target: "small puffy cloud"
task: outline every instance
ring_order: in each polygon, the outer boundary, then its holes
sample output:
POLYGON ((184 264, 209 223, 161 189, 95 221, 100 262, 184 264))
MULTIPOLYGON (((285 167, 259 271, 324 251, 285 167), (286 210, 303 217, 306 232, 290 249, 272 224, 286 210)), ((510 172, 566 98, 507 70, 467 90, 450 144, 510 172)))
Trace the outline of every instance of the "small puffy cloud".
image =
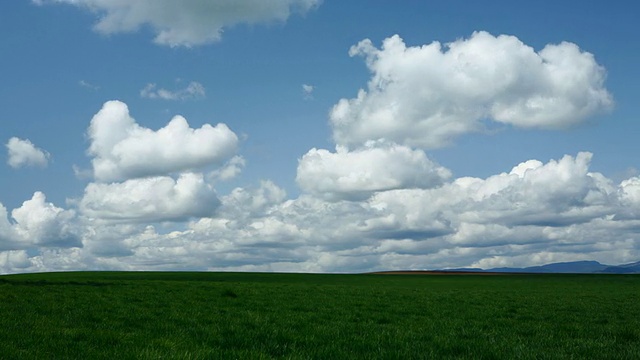
POLYGON ((90 218, 128 222, 182 221, 192 217, 202 217, 213 216, 220 203, 214 189, 204 181, 202 174, 184 173, 176 180, 166 176, 127 180, 121 183, 104 184, 100 183, 89 183, 85 189, 84 196, 79 202, 79 207, 83 215, 90 218))
POLYGON ((16 168, 31 166, 40 167, 46 167, 50 158, 50 154, 44 150, 37 148, 29 139, 20 139, 16 137, 13 137, 7 142, 6 147, 8 150, 8 163, 11 167, 16 168))
POLYGON ((232 158, 223 166, 219 169, 213 171, 209 174, 209 178, 218 181, 227 181, 232 179, 239 175, 245 166, 246 162, 242 156, 237 155, 232 158))
POLYGON ((125 1, 99 0, 33 0, 37 4, 50 3, 65 3, 85 8, 99 15, 100 19, 94 27, 97 32, 108 34, 137 31, 140 27, 149 27, 156 34, 154 42, 161 45, 190 47, 215 42, 221 39, 224 28, 243 23, 254 24, 286 21, 292 12, 305 13, 319 5, 321 0, 216 0, 185 0, 181 1, 167 0, 147 0, 125 1))
POLYGON ((105 103, 100 111, 93 117, 88 133, 91 143, 88 153, 92 156, 93 176, 99 181, 115 181, 141 177, 162 175, 200 168, 209 165, 223 163, 235 154, 239 138, 224 124, 213 126, 206 124, 197 129, 190 128, 185 118, 177 115, 164 127, 156 131, 138 125, 130 115, 126 104, 118 101, 110 101, 105 103))
POLYGON ((90 90, 96 91, 100 89, 100 87, 96 85, 91 83, 84 80, 80 80, 78 83, 80 86, 90 90))
POLYGON ((640 204, 640 177, 632 177, 621 182, 620 189, 621 191, 621 195, 624 200, 630 204, 636 204, 636 205, 640 204))
POLYGON ((15 220, 15 224, 11 224, 6 221, 6 209, 0 206, 0 238, 4 232, 8 236, 10 241, 25 245, 36 245, 46 247, 54 246, 57 247, 66 247, 81 246, 80 238, 75 224, 76 216, 74 210, 65 210, 54 205, 54 204, 46 202, 46 196, 41 192, 36 192, 31 199, 24 202, 21 207, 14 209, 11 213, 12 218, 15 220))
POLYGON ((364 147, 351 151, 344 147, 338 146, 335 153, 322 149, 312 149, 299 160, 296 180, 299 186, 306 192, 320 195, 328 199, 346 199, 359 200, 368 198, 373 192, 404 188, 429 188, 438 186, 451 176, 450 171, 430 160, 423 151, 411 149, 405 146, 390 143, 378 142, 367 142, 364 147))
POLYGON ((559 129, 581 123, 591 116, 612 106, 612 97, 604 86, 606 70, 596 62, 593 55, 580 49, 577 45, 568 42, 546 45, 539 53, 513 36, 501 35, 497 37, 485 32, 476 32, 468 39, 461 39, 445 45, 435 42, 424 46, 407 47, 399 36, 387 37, 379 50, 368 40, 364 40, 350 49, 350 56, 362 55, 372 74, 367 90, 360 90, 356 98, 340 100, 329 113, 334 139, 339 145, 356 145, 382 138, 406 145, 427 148, 437 148, 448 144, 457 136, 482 129, 482 121, 486 119, 523 128, 559 129))
POLYGON ((157 88, 157 85, 153 83, 147 84, 140 92, 140 96, 144 98, 170 100, 183 100, 204 98, 206 94, 204 86, 197 82, 192 81, 185 88, 172 91, 162 88, 157 88))
POLYGON ((306 84, 303 84, 302 86, 303 98, 306 100, 312 99, 313 97, 313 92, 315 88, 314 86, 306 84))

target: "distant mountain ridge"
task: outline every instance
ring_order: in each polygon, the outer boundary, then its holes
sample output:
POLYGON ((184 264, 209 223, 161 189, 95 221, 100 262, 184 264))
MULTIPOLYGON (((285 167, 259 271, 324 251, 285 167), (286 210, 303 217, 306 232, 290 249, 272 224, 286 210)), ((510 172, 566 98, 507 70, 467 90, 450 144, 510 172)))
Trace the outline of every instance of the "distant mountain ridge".
POLYGON ((617 265, 608 265, 602 264, 597 261, 577 261, 573 262, 561 262, 548 264, 544 265, 521 268, 517 268, 505 267, 488 269, 470 268, 449 269, 445 271, 476 272, 509 273, 565 273, 588 274, 640 274, 640 261, 632 263, 617 265))

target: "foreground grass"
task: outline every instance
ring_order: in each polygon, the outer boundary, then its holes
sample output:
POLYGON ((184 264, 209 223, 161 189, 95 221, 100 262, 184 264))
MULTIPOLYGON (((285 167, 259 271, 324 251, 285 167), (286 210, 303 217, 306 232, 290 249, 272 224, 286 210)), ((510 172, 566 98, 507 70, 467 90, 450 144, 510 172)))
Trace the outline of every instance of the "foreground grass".
POLYGON ((93 273, 86 272, 0 276, 0 359, 57 359, 72 358, 95 359, 213 359, 220 358, 253 359, 283 358, 336 359, 417 359, 422 358, 529 359, 581 358, 640 359, 640 277, 631 275, 538 275, 470 276, 252 274, 248 273, 93 273))

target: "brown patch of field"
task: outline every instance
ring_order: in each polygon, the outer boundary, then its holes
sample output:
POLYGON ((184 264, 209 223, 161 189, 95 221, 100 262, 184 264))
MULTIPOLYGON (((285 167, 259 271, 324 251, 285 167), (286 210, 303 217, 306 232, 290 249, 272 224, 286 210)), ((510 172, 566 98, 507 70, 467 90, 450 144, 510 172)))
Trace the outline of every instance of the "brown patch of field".
POLYGON ((438 270, 434 271, 426 270, 418 270, 414 271, 384 271, 368 273, 368 274, 381 275, 470 275, 487 276, 502 275, 506 275, 523 274, 521 273, 495 272, 486 272, 464 271, 454 271, 438 270))

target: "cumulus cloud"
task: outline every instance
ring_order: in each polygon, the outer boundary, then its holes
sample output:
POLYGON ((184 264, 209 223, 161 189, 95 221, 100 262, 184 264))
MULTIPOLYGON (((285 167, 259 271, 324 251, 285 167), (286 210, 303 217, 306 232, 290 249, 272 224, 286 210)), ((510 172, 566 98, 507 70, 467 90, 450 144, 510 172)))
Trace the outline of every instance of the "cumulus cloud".
POLYGON ((23 272, 29 269, 32 265, 27 252, 23 250, 11 250, 7 251, 0 251, 0 273, 4 273, 23 272))
POLYGON ((236 155, 220 168, 213 171, 209 174, 209 178, 216 181, 227 181, 232 179, 239 175, 246 164, 245 160, 242 156, 236 155))
POLYGON ((72 210, 65 210, 54 205, 54 204, 46 202, 46 196, 41 192, 36 192, 31 199, 24 202, 22 206, 12 211, 12 216, 16 223, 16 231, 21 238, 31 243, 43 246, 57 246, 62 247, 81 246, 80 240, 74 225, 75 212, 72 210))
MULTIPOLYGON (((64 269, 68 267, 131 270, 177 269, 212 270, 348 272, 396 269, 426 269, 477 266, 485 267, 538 265, 550 262, 591 259, 613 264, 636 261, 640 256, 640 244, 636 235, 640 225, 640 180, 634 177, 618 183, 589 170, 592 154, 585 152, 546 161, 532 160, 525 161, 502 173, 484 178, 462 177, 431 187, 382 190, 361 201, 326 200, 319 196, 305 194, 288 200, 285 191, 272 182, 265 181, 254 187, 234 189, 218 201, 199 175, 185 175, 191 186, 180 185, 169 178, 133 179, 120 184, 90 184, 79 207, 84 216, 97 216, 83 236, 84 248, 77 250, 43 250, 37 255, 16 260, 30 269, 64 269), (145 226, 144 222, 171 220, 193 216, 184 228, 145 226), (155 214, 174 214, 169 219, 155 214), (205 209, 197 213, 188 211, 194 208, 205 209), (118 221, 101 221, 110 218, 118 221)), ((17 225, 0 221, 0 235, 14 232, 17 225)), ((21 250, 4 246, 3 250, 21 250)))
POLYGON ((99 219, 85 219, 86 224, 85 231, 83 235, 83 249, 86 249, 85 253, 97 259, 108 259, 114 257, 125 257, 134 254, 126 243, 126 239, 144 232, 146 227, 152 227, 151 225, 147 225, 129 222, 113 221, 106 221, 99 219))
POLYGON ((286 198, 286 194, 285 190, 279 187, 271 181, 262 180, 258 188, 254 189, 248 188, 235 188, 227 195, 222 198, 222 205, 220 215, 227 218, 236 220, 249 219, 254 218, 258 215, 266 215, 273 207, 282 203, 286 198))
MULTIPOLYGON (((293 236, 302 242, 296 245, 289 258, 272 258, 271 262, 234 265, 233 269, 283 271, 363 271, 377 269, 414 269, 456 267, 496 263, 498 258, 511 265, 525 266, 540 264, 546 260, 561 261, 590 258, 613 263, 628 261, 640 256, 640 245, 629 232, 639 225, 638 217, 616 220, 614 216, 630 206, 625 203, 622 188, 600 174, 588 171, 591 153, 580 153, 545 162, 532 160, 516 165, 510 171, 485 178, 460 178, 437 187, 378 191, 365 201, 326 201, 317 197, 304 196, 270 205, 267 212, 255 213, 241 223, 231 221, 234 217, 221 212, 221 219, 199 221, 190 236, 206 233, 210 236, 221 229, 233 230, 238 242, 249 241, 255 246, 273 248, 283 244, 271 244, 265 240, 275 234, 285 243, 293 236)), ((224 253, 242 252, 237 243, 229 240, 224 253)), ((234 264, 221 260, 216 264, 221 268, 234 264)), ((626 193, 631 194, 631 181, 623 183, 630 188, 626 193)), ((228 234, 224 239, 232 239, 234 235, 228 234)))
POLYGON ((319 195, 329 199, 343 199, 360 200, 365 199, 375 192, 403 188, 427 188, 439 186, 452 175, 450 171, 431 161, 422 150, 413 150, 405 146, 389 143, 369 141, 363 147, 350 152, 346 147, 338 146, 335 153, 322 149, 312 149, 299 160, 296 180, 299 186, 306 192, 319 195))
POLYGON ((206 124, 197 129, 191 129, 185 118, 177 115, 164 127, 156 131, 141 126, 130 116, 127 105, 118 101, 110 101, 105 103, 100 111, 92 118, 88 133, 91 143, 88 153, 92 156, 93 175, 99 181, 114 181, 151 176, 156 176, 200 168, 209 165, 221 164, 235 154, 239 138, 224 124, 213 126, 206 124))
MULTIPOLYGON (((566 156, 559 160, 550 160, 546 165, 538 161, 530 161, 520 164, 507 173, 503 173, 483 179, 466 177, 457 179, 440 187, 432 189, 403 189, 376 194, 371 201, 376 202, 397 220, 404 219, 395 225, 401 228, 412 227, 429 218, 449 222, 455 229, 460 224, 478 224, 482 227, 465 227, 463 234, 478 234, 485 230, 484 226, 496 225, 511 229, 519 226, 560 227, 588 222, 620 211, 621 207, 616 186, 600 174, 588 172, 588 168, 591 157, 591 153, 580 153, 576 157, 566 156)), ((480 239, 475 239, 469 243, 481 244, 480 239)), ((458 232, 457 239, 462 235, 458 232)))
POLYGON ((153 83, 147 84, 140 92, 140 96, 144 98, 168 100, 183 100, 204 98, 206 94, 204 86, 197 82, 192 81, 185 88, 172 91, 162 88, 157 88, 157 84, 153 83))
POLYGON ((272 0, 268 1, 258 0, 188 0, 184 1, 164 0, 114 1, 108 0, 33 0, 37 3, 65 3, 85 8, 97 14, 100 18, 94 28, 99 33, 108 34, 137 31, 140 27, 150 27, 156 35, 153 42, 161 45, 190 47, 215 42, 221 39, 224 28, 243 23, 254 24, 286 21, 293 12, 304 14, 320 4, 320 0, 272 0))
POLYGON ((0 202, 0 250, 5 249, 10 249, 14 247, 14 243, 18 242, 18 236, 15 230, 15 226, 9 221, 7 209, 0 202))
POLYGON ((49 247, 68 247, 81 246, 80 238, 76 215, 73 210, 67 210, 57 207, 52 203, 46 202, 46 196, 41 192, 35 192, 30 200, 25 201, 20 207, 11 211, 12 223, 8 218, 8 210, 0 203, 0 249, 17 250, 30 246, 49 247))
POLYGON ((591 116, 612 106, 613 99, 604 86, 606 70, 596 62, 593 55, 568 42, 547 45, 537 52, 513 36, 501 35, 497 37, 485 32, 474 32, 471 37, 443 45, 437 42, 422 46, 408 47, 398 35, 385 39, 381 48, 377 48, 367 39, 352 47, 349 54, 363 56, 372 75, 367 90, 360 89, 356 98, 340 100, 329 113, 334 139, 340 145, 361 145, 367 141, 382 138, 406 145, 427 148, 437 148, 446 145, 459 135, 480 130, 484 119, 523 128, 559 129, 581 123, 591 116))
POLYGON ((108 184, 94 183, 88 184, 79 205, 82 214, 90 218, 130 222, 143 222, 176 221, 185 220, 191 217, 202 217, 213 216, 220 203, 213 188, 204 181, 202 174, 184 173, 176 180, 166 176, 127 180, 121 183, 112 183, 108 184))
POLYGON ((20 139, 16 137, 11 137, 5 146, 8 150, 8 163, 12 168, 16 168, 32 166, 37 167, 46 167, 50 158, 50 154, 46 151, 36 147, 29 139, 20 139))

